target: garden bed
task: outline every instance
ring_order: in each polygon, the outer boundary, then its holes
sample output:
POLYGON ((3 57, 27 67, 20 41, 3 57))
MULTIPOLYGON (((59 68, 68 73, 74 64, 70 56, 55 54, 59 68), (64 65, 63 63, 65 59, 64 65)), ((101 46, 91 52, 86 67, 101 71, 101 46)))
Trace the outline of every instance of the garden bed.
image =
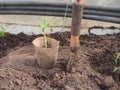
POLYGON ((120 32, 119 34, 109 35, 103 35, 99 36, 95 35, 84 35, 80 37, 80 43, 81 47, 78 50, 78 61, 75 61, 75 64, 72 69, 71 73, 67 73, 66 68, 67 62, 69 58, 69 54, 70 48, 69 49, 70 39, 70 34, 69 32, 65 32, 60 34, 60 36, 56 36, 59 34, 55 34, 49 35, 49 36, 56 39, 60 41, 60 46, 58 59, 57 64, 53 66, 53 68, 46 70, 42 69, 37 65, 36 60, 34 56, 34 48, 31 42, 37 37, 42 36, 40 35, 35 35, 29 36, 22 33, 21 33, 17 35, 13 35, 8 33, 7 32, 5 37, 4 38, 0 38, 0 90, 30 90, 119 90, 120 82, 120 73, 115 73, 114 74, 113 69, 115 65, 114 61, 115 57, 115 54, 120 51, 120 32))

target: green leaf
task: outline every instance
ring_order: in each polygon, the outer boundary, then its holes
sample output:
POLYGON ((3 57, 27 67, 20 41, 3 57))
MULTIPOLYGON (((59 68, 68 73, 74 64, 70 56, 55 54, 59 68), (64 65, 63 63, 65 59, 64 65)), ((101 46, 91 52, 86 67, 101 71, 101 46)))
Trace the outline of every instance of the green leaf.
POLYGON ((119 52, 115 55, 117 55, 115 61, 116 64, 118 64, 118 60, 120 57, 120 52, 119 52))
POLYGON ((44 20, 41 25, 42 32, 45 32, 46 27, 48 26, 48 22, 45 20, 44 20))
POLYGON ((0 27, 0 37, 4 37, 5 35, 5 31, 3 27, 0 27))

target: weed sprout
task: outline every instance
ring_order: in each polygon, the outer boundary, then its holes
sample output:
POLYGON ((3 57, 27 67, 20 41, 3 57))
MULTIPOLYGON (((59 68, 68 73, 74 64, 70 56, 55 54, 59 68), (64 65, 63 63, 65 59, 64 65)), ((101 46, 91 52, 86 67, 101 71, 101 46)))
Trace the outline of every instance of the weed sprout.
MULTIPOLYGON (((116 55, 115 61, 114 59, 116 65, 120 64, 119 63, 120 56, 120 52, 119 51, 116 55)), ((116 68, 115 66, 113 72, 115 72, 120 69, 119 68, 118 65, 116 68)))
POLYGON ((5 29, 4 28, 0 26, 0 37, 4 37, 5 35, 5 29))

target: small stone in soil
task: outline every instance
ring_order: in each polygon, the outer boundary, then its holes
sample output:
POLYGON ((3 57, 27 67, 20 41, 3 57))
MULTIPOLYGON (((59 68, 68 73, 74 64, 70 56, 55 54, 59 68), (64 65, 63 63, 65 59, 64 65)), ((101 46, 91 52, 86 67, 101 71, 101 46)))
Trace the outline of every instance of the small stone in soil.
POLYGON ((112 76, 106 76, 104 80, 104 84, 108 87, 110 87, 114 85, 114 81, 112 76))

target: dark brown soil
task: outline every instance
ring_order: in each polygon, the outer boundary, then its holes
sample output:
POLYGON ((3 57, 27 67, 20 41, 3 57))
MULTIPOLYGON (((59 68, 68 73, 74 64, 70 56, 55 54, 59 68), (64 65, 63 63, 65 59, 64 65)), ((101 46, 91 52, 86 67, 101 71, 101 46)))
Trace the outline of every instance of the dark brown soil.
POLYGON ((23 34, 23 33, 16 35, 6 34, 5 38, 0 38, 0 86, 0 90, 119 90, 120 86, 120 73, 113 73, 115 54, 120 51, 120 34, 114 35, 107 35, 103 36, 89 35, 90 36, 85 35, 80 37, 80 42, 81 46, 78 50, 77 61, 76 59, 75 64, 72 68, 71 74, 66 71, 67 67, 67 62, 69 59, 69 55, 70 47, 69 49, 70 37, 70 33, 66 32, 65 33, 61 33, 59 37, 57 37, 57 34, 49 35, 50 36, 60 41, 59 57, 56 65, 54 65, 52 69, 45 70, 40 68, 39 67, 34 56, 34 49, 31 43, 33 39, 41 35, 35 36, 28 36, 23 34))
POLYGON ((4 57, 7 53, 8 55, 9 50, 14 48, 15 47, 20 47, 31 44, 32 40, 36 38, 37 37, 39 36, 35 35, 37 36, 29 36, 22 33, 21 33, 17 35, 6 33, 4 38, 0 38, 0 58, 4 57))

